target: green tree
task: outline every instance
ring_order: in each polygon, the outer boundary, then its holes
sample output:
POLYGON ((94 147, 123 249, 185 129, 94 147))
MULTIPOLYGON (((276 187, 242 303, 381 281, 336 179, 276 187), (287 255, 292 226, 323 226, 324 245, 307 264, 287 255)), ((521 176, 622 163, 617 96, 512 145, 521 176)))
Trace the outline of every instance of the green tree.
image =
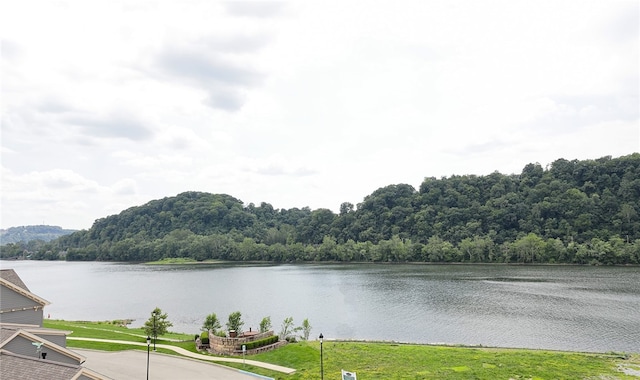
POLYGON ((630 240, 630 236, 633 232, 633 225, 632 221, 638 216, 634 208, 631 204, 626 203, 621 205, 619 215, 621 217, 623 229, 623 233, 626 240, 628 244, 630 240))
POLYGON ((332 224, 336 216, 330 209, 318 209, 311 212, 308 217, 301 220, 298 226, 298 240, 303 243, 310 244, 321 244, 324 237, 329 235, 332 224))
POLYGON ((308 319, 304 319, 301 326, 299 328, 302 332, 301 339, 306 341, 310 338, 309 337, 312 327, 310 324, 308 319))
POLYGON ((260 323, 259 328, 260 332, 263 333, 271 330, 272 326, 271 322, 271 318, 268 316, 266 317, 264 317, 260 323))
POLYGON ((317 255, 316 259, 319 261, 334 260, 337 255, 337 243, 334 237, 329 236, 325 236, 323 239, 322 244, 320 244, 317 250, 317 255))
POLYGON ((215 334, 217 330, 222 327, 221 326, 220 321, 215 313, 208 314, 203 324, 202 329, 204 331, 210 331, 214 334, 215 334))
POLYGON ((168 319, 167 313, 163 313, 160 308, 156 307, 151 313, 151 317, 145 322, 144 326, 144 330, 147 335, 153 337, 162 336, 168 332, 168 328, 174 326, 168 319))
POLYGON ((562 241, 558 238, 554 239, 547 239, 545 246, 545 262, 551 263, 564 262, 571 262, 567 257, 567 251, 565 246, 562 241))
POLYGON ((540 237, 533 233, 529 233, 529 234, 516 241, 514 245, 517 255, 520 261, 526 263, 532 263, 536 262, 538 258, 542 257, 544 253, 545 243, 540 237))
POLYGON ((242 320, 241 314, 240 310, 235 312, 231 313, 228 318, 228 321, 226 325, 228 331, 236 331, 239 335, 242 331, 242 325, 243 327, 244 323, 242 320))
POLYGON ((426 261, 433 262, 448 262, 452 261, 456 255, 457 249, 449 242, 442 239, 438 236, 433 236, 429 238, 427 243, 423 249, 423 254, 425 257, 426 261))
POLYGON ((89 230, 74 232, 47 243, 34 241, 1 247, 1 258, 26 257, 55 260, 150 261, 174 257, 190 257, 199 260, 213 259, 232 260, 269 260, 283 262, 338 260, 351 261, 514 262, 535 262, 626 264, 639 262, 636 245, 640 234, 640 152, 618 158, 605 157, 584 161, 559 159, 545 168, 537 163, 526 165, 521 174, 504 175, 497 172, 484 176, 471 175, 424 179, 418 192, 410 185, 401 184, 382 187, 366 197, 356 206, 344 201, 337 216, 329 209, 275 209, 269 204, 243 206, 243 202, 228 195, 187 192, 124 210, 120 214, 98 219, 89 230), (544 244, 540 245, 529 233, 539 237, 544 244))
POLYGON ((289 341, 295 338, 293 335, 297 332, 301 330, 301 327, 294 327, 293 317, 289 317, 284 320, 282 324, 280 333, 279 334, 280 340, 285 340, 289 341))

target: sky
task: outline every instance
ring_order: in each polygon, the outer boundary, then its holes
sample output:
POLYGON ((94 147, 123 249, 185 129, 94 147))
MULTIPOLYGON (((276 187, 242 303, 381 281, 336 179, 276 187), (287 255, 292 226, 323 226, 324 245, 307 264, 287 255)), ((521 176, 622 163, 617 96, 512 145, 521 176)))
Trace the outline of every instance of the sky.
POLYGON ((1 49, 1 227, 47 224, 73 229, 89 229, 95 220, 150 201, 189 191, 230 194, 245 204, 267 202, 275 208, 327 208, 337 212, 344 201, 356 205, 378 188, 404 182, 418 189, 425 177, 443 178, 458 175, 518 174, 530 162, 546 167, 557 159, 580 160, 622 156, 640 151, 639 87, 640 1, 408 1, 330 1, 254 2, 194 0, 178 1, 92 1, 2 1, 0 21, 1 49))

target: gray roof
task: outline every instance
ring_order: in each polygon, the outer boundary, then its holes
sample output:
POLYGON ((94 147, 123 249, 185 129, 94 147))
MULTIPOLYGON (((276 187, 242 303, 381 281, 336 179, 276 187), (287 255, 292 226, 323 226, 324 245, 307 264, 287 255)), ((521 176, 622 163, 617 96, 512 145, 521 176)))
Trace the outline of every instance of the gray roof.
POLYGON ((29 357, 12 353, 4 350, 0 350, 0 357, 2 364, 0 367, 0 378, 5 379, 25 380, 38 379, 58 379, 62 380, 75 378, 84 369, 81 366, 68 364, 29 357))
POLYGON ((86 359, 85 357, 73 351, 47 340, 42 337, 33 334, 24 329, 20 329, 14 330, 2 328, 3 332, 2 339, 0 342, 0 349, 4 349, 12 340, 20 337, 29 341, 37 343, 40 342, 44 343, 44 347, 51 349, 59 353, 80 363, 84 362, 86 359), (10 336, 4 335, 4 331, 10 331, 13 333, 10 336))
POLYGON ((13 269, 1 269, 0 272, 0 278, 1 278, 14 284, 15 285, 20 287, 28 291, 30 291, 28 288, 13 269))
MULTIPOLYGON (((68 364, 55 361, 30 357, 7 351, 4 347, 13 339, 19 336, 31 341, 42 342, 49 348, 80 362, 84 362, 84 357, 70 350, 42 338, 37 334, 52 335, 66 335, 71 332, 45 328, 38 325, 15 323, 0 323, 0 379, 20 380, 25 379, 64 379, 76 380, 80 378, 85 379, 104 380, 108 378, 80 365, 68 364)), ((31 292, 13 269, 1 269, 0 274, 0 282, 3 286, 34 300, 44 306, 50 303, 31 292)))
POLYGON ((42 335, 69 335, 71 331, 60 330, 40 327, 36 325, 10 324, 12 323, 0 323, 0 347, 8 339, 15 335, 17 331, 21 330, 37 336, 42 335))
POLYGON ((43 307, 50 304, 50 302, 36 295, 30 291, 17 274, 13 269, 8 269, 6 270, 0 270, 0 284, 38 303, 43 307))
POLYGON ((15 334, 15 330, 5 329, 0 329, 0 343, 2 343, 6 340, 13 336, 15 334))
POLYGON ((11 330, 15 331, 20 330, 24 330, 34 334, 62 335, 71 335, 72 331, 63 330, 44 327, 38 325, 28 324, 12 323, 8 323, 0 322, 0 330, 11 330))

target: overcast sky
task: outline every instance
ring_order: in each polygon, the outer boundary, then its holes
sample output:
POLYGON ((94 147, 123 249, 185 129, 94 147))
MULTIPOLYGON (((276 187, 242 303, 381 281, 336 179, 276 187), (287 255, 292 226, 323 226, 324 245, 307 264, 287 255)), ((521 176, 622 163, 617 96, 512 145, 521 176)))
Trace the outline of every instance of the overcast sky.
POLYGON ((95 220, 153 200, 189 191, 231 194, 246 204, 268 202, 276 208, 329 208, 336 212, 342 202, 358 203, 378 188, 406 182, 417 188, 425 177, 520 173, 525 164, 537 162, 545 166, 557 159, 593 159, 609 155, 616 157, 640 151, 639 86, 639 1, 311 1, 283 2, 149 1, 21 1, 3 1, 0 22, 2 41, 1 227, 44 224, 87 230, 95 220))

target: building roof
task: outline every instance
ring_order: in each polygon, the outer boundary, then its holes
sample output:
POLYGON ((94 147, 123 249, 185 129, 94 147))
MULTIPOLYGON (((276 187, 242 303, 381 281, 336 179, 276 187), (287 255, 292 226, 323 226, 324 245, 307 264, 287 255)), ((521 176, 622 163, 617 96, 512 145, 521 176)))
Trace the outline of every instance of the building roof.
POLYGON ((0 343, 4 342, 14 335, 15 333, 16 332, 11 330, 5 329, 0 329, 0 343))
MULTIPOLYGON (((39 304, 43 307, 52 303, 32 293, 28 289, 12 268, 8 270, 0 270, 3 273, 0 276, 0 285, 4 286, 30 299, 39 304)), ((12 310, 0 310, 0 313, 5 312, 14 311, 12 310)))
POLYGON ((0 278, 12 283, 15 285, 20 287, 28 291, 30 291, 26 285, 20 278, 16 272, 12 269, 1 269, 0 272, 0 278))
MULTIPOLYGON (((72 332, 46 328, 32 324, 10 323, 0 323, 0 358, 2 363, 0 367, 0 379, 64 379, 76 380, 80 379, 105 380, 109 378, 81 366, 87 358, 68 349, 43 338, 42 336, 68 335, 72 332), (8 343, 17 338, 21 338, 36 343, 41 343, 45 348, 59 353, 78 362, 78 365, 30 357, 10 352, 5 348, 12 347, 8 343)), ((32 293, 13 269, 2 269, 0 273, 0 285, 34 301, 37 305, 23 309, 33 309, 37 311, 50 303, 50 302, 32 293)), ((15 311, 13 308, 4 310, 0 306, 0 314, 15 311)))
MULTIPOLYGON (((10 323, 0 322, 0 331, 5 332, 10 332, 12 333, 19 329, 21 329, 33 334, 37 335, 41 334, 48 335, 62 335, 66 336, 71 334, 73 331, 55 329, 42 327, 38 325, 26 324, 10 323)), ((2 342, 1 338, 0 342, 2 342)))
POLYGON ((43 343, 43 347, 44 347, 57 352, 74 360, 78 361, 79 365, 87 359, 83 356, 78 354, 77 353, 66 348, 58 345, 43 338, 21 329, 12 329, 0 328, 0 338, 3 338, 0 342, 0 349, 2 349, 11 341, 19 337, 25 338, 33 343, 43 343), (11 331, 13 334, 6 334, 5 331, 11 331))
POLYGON ((0 367, 0 378, 17 380, 46 379, 74 380, 78 379, 82 376, 96 380, 104 380, 108 378, 79 365, 74 365, 47 360, 34 358, 9 352, 5 350, 0 350, 0 357, 2 364, 0 367))

